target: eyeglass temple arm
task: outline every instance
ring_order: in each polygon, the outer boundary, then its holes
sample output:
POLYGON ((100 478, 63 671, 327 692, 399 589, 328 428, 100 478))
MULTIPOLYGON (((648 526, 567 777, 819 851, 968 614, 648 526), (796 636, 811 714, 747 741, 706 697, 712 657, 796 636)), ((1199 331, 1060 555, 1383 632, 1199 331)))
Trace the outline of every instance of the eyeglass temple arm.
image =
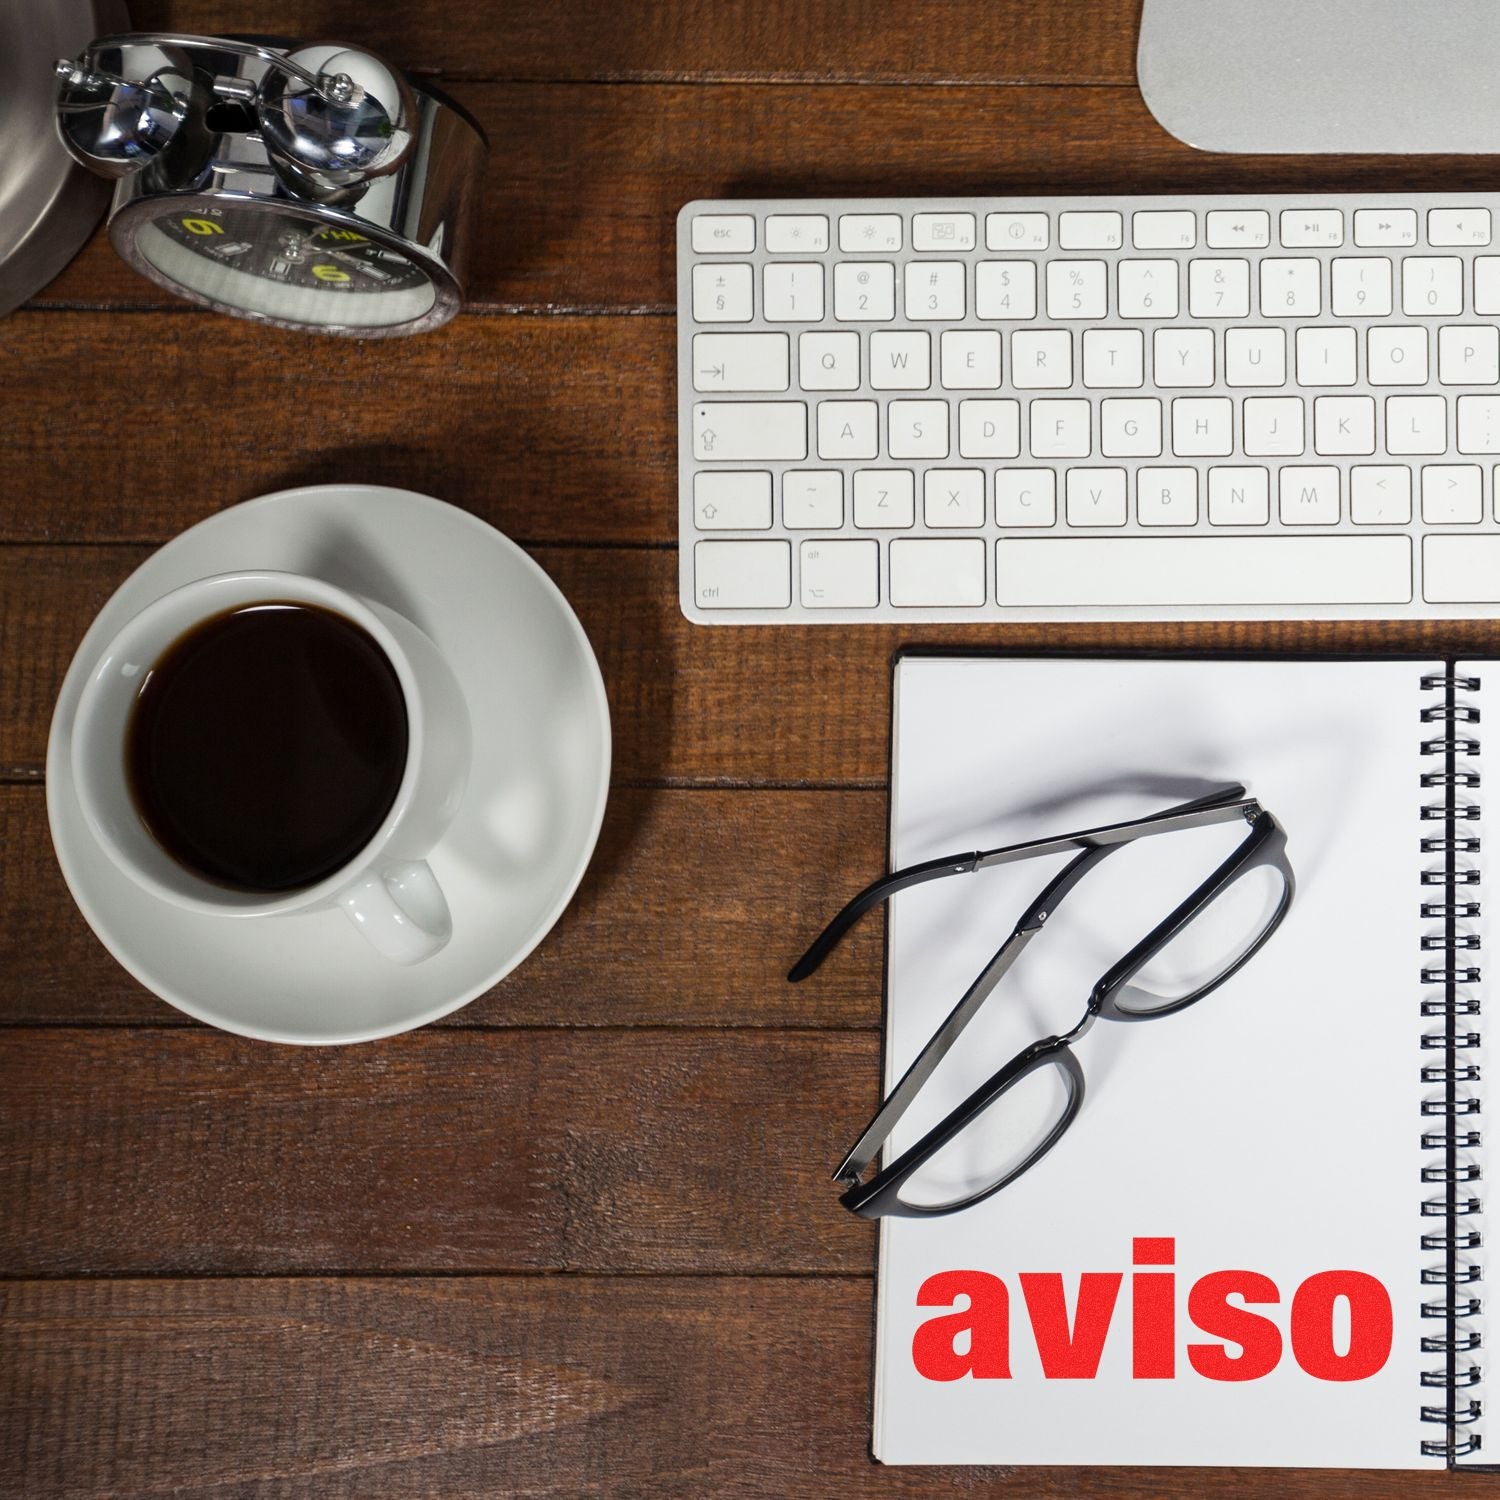
POLYGON ((1097 862, 1111 852, 1114 845, 1101 845, 1083 849, 1046 887, 1026 911, 1013 930, 908 1069, 834 1173, 835 1179, 851 1185, 859 1181, 886 1139, 894 1125, 983 1004, 1065 896, 1097 862))
POLYGON ((798 983, 816 971, 849 930, 868 911, 900 891, 939 878, 1074 849, 1118 844, 1140 837, 1257 815, 1260 809, 1254 799, 1246 799, 1244 785, 1232 784, 1149 817, 1104 826, 1043 840, 1029 841, 988 851, 975 851, 932 860, 888 874, 869 884, 838 912, 787 974, 789 982, 798 983))

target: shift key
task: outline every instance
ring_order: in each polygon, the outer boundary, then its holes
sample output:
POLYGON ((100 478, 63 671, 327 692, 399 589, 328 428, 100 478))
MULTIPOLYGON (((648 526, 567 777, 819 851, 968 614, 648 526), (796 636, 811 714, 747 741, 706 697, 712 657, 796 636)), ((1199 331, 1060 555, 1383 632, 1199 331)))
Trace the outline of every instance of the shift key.
POLYGON ((709 402, 696 404, 693 409, 693 433, 694 457, 700 461, 801 461, 807 457, 807 405, 801 401, 759 402, 709 402))

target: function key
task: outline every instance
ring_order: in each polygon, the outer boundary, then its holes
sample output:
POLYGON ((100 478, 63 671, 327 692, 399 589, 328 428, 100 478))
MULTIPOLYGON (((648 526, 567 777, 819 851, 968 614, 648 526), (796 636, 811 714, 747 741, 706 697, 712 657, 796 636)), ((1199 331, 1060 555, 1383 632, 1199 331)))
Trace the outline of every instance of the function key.
POLYGON ((1019 251, 1048 248, 1050 240, 1048 215, 1044 213, 1011 213, 995 212, 986 215, 986 246, 993 251, 1019 251))
POLYGON ((1120 248, 1123 242, 1123 217, 1118 211, 1072 211, 1059 214, 1059 243, 1062 248, 1071 250, 1120 248))
POLYGON ((1458 247, 1489 246, 1491 239, 1491 215, 1489 209, 1473 208, 1436 208, 1428 211, 1428 243, 1435 247, 1458 247))
POLYGON ((976 242, 975 216, 968 213, 919 213, 914 215, 912 229, 913 249, 919 252, 934 251, 973 250, 976 242))
POLYGON ((743 254, 752 252, 755 247, 755 221, 752 215, 699 215, 692 220, 692 248, 696 254, 723 253, 743 254))
POLYGON ((903 222, 900 214, 847 214, 841 216, 839 222, 839 238, 840 250, 845 253, 856 253, 862 251, 882 252, 902 249, 903 239, 903 222))
POLYGON ((1363 209, 1354 213, 1354 241, 1358 247, 1401 247, 1414 246, 1417 242, 1417 212, 1412 209, 1363 209))
POLYGON ((822 215, 771 215, 766 219, 765 230, 766 249, 772 253, 822 253, 829 247, 829 225, 827 217, 822 215))
POLYGON ((1173 249, 1195 247, 1197 237, 1195 212, 1189 210, 1176 211, 1138 211, 1132 215, 1132 235, 1135 249, 1173 249))
POLYGON ((1209 248, 1266 248, 1270 240, 1270 219, 1267 210, 1211 210, 1206 217, 1206 241, 1209 248))
POLYGON ((1300 248, 1336 247, 1342 245, 1344 240, 1343 214, 1341 210, 1312 208, 1302 209, 1282 210, 1280 217, 1280 239, 1284 248, 1300 248))

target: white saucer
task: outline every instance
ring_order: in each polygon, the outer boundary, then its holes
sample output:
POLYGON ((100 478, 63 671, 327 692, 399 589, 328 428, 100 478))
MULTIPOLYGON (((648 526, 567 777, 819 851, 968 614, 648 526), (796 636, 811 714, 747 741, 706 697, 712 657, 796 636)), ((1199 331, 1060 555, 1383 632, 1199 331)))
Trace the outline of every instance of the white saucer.
POLYGON ((489 989, 522 961, 554 925, 581 880, 599 835, 608 789, 612 746, 603 679, 585 633, 564 598, 543 571, 509 539, 462 510, 417 494, 373 486, 332 485, 276 493, 226 510, 182 534, 149 558, 117 591, 91 625, 65 678, 50 730, 46 786, 52 836, 69 889, 99 939, 137 980, 187 1014, 233 1033, 280 1042, 322 1045, 370 1040, 411 1029, 450 1013, 489 989), (474 757, 469 786, 453 826, 429 859, 453 910, 453 938, 440 954, 409 968, 380 958, 338 910, 287 917, 237 919, 184 912, 139 889, 104 853, 83 821, 70 774, 70 735, 84 676, 122 624, 153 599, 193 579, 238 569, 285 570, 318 577, 394 608, 427 632, 447 657, 464 691, 474 727, 474 757))

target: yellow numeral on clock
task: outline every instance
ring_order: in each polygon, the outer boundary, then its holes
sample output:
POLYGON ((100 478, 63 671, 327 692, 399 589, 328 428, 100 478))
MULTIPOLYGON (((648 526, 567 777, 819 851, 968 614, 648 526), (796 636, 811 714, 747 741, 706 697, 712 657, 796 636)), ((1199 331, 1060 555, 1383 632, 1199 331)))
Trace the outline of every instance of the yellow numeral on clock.
POLYGON ((349 274, 338 267, 331 264, 323 263, 312 266, 312 273, 317 279, 327 282, 347 282, 351 280, 349 274))
POLYGON ((224 233, 223 226, 207 219, 189 217, 181 220, 182 226, 189 232, 198 236, 206 236, 224 233))

